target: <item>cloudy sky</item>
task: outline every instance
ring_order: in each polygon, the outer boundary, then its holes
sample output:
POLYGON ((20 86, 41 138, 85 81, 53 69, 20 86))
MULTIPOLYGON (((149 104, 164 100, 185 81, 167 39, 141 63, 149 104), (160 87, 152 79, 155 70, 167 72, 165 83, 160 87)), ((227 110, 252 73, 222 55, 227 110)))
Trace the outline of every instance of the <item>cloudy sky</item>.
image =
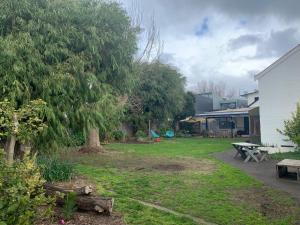
MULTIPOLYGON (((234 87, 242 91, 246 90, 250 91, 256 88, 256 84, 253 80, 253 75, 262 70, 300 42, 300 0, 120 0, 124 7, 132 14, 132 5, 137 5, 143 13, 142 25, 147 27, 153 14, 160 33, 160 37, 164 43, 163 53, 161 57, 163 61, 176 66, 187 78, 187 89, 194 89, 199 81, 204 80, 225 81, 228 87, 234 87)), ((143 46, 143 37, 140 42, 143 46)))

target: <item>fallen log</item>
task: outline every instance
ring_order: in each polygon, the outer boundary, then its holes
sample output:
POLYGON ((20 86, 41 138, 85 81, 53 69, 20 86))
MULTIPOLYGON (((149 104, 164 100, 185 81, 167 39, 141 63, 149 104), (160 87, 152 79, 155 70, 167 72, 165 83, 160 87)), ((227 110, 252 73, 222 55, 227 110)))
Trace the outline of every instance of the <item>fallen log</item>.
POLYGON ((67 194, 70 192, 72 192, 76 193, 77 196, 84 195, 88 195, 92 193, 92 187, 90 186, 84 186, 79 188, 71 189, 63 188, 55 185, 51 183, 45 183, 44 185, 44 189, 45 189, 47 193, 52 194, 52 195, 56 193, 54 192, 58 192, 62 193, 67 194))
POLYGON ((95 196, 90 195, 91 192, 90 189, 86 188, 87 186, 75 189, 74 190, 66 189, 48 183, 44 185, 44 187, 47 195, 54 196, 56 197, 56 202, 58 205, 62 205, 65 203, 66 197, 68 193, 72 192, 76 193, 75 203, 78 210, 91 211, 107 215, 111 214, 113 209, 114 199, 109 197, 105 197, 95 196))

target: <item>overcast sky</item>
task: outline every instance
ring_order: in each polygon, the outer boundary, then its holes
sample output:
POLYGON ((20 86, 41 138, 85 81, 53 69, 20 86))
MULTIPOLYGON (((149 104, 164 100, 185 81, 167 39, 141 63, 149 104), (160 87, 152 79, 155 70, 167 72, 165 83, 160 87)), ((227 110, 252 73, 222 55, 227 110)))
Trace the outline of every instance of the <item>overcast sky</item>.
MULTIPOLYGON (((143 26, 147 26, 153 13, 164 44, 164 50, 161 57, 163 61, 176 66, 187 79, 187 88, 192 90, 201 79, 212 80, 223 80, 230 86, 249 91, 257 87, 252 76, 262 70, 300 42, 300 0, 134 0, 134 5, 138 4, 143 12, 143 26)), ((119 0, 128 11, 132 6, 132 0, 119 0)))

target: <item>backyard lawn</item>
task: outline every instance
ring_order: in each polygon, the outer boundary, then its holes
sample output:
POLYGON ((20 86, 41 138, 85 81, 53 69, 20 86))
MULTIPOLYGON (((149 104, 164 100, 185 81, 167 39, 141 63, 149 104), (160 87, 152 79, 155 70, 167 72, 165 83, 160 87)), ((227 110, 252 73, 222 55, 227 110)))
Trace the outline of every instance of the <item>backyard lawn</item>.
POLYGON ((171 225, 180 224, 184 225, 203 224, 228 224, 232 225, 261 224, 273 224, 284 225, 297 224, 300 218, 300 209, 297 203, 283 193, 274 190, 265 186, 236 168, 215 159, 211 154, 212 153, 231 149, 231 139, 179 138, 167 140, 154 144, 111 144, 105 146, 108 151, 102 154, 93 155, 79 154, 64 154, 65 158, 75 163, 78 172, 95 182, 100 194, 115 197, 115 210, 123 215, 126 224, 143 225, 171 225))

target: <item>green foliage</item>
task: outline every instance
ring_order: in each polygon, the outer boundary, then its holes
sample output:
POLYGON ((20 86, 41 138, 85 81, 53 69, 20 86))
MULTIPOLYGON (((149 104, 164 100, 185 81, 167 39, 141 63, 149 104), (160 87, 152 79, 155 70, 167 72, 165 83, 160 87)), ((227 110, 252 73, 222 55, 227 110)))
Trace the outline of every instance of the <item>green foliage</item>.
POLYGON ((70 163, 61 160, 56 157, 50 157, 52 158, 45 156, 41 157, 38 157, 37 161, 40 168, 41 168, 41 172, 42 176, 45 180, 49 182, 60 181, 67 181, 71 179, 74 174, 74 165, 70 163))
POLYGON ((145 132, 141 130, 138 130, 135 135, 137 138, 146 138, 147 136, 145 132))
POLYGON ((65 200, 62 212, 65 219, 69 219, 68 220, 72 218, 74 213, 76 210, 76 193, 74 192, 70 192, 66 195, 65 200))
POLYGON ((292 141, 299 146, 300 146, 300 104, 298 104, 297 107, 295 114, 294 112, 291 119, 289 120, 284 121, 284 130, 279 132, 289 137, 291 141, 292 141))
POLYGON ((85 142, 85 138, 83 132, 78 132, 74 133, 70 133, 69 138, 69 142, 68 140, 67 146, 75 147, 79 146, 83 146, 85 142))
POLYGON ((112 135, 114 139, 115 140, 120 141, 125 140, 123 139, 127 136, 126 135, 122 130, 116 130, 118 131, 114 131, 112 134, 112 135))
POLYGON ((127 93, 131 88, 133 80, 131 71, 133 56, 136 50, 136 37, 137 29, 130 26, 130 20, 125 11, 116 3, 104 1, 76 0, 2 0, 0 6, 0 87, 0 101, 6 98, 17 108, 28 103, 32 99, 43 98, 48 105, 45 115, 49 129, 45 130, 35 143, 43 148, 49 148, 64 144, 69 133, 83 132, 85 134, 90 127, 98 127, 103 132, 114 130, 122 113, 122 107, 118 101, 118 97, 127 93))
POLYGON ((151 123, 161 127, 169 128, 176 115, 181 112, 184 102, 184 98, 185 94, 184 90, 185 80, 183 76, 174 68, 170 66, 157 61, 152 63, 141 63, 135 66, 135 70, 138 75, 138 81, 131 95, 127 113, 129 120, 136 130, 140 129, 147 130, 148 121, 151 120, 151 123))
POLYGON ((29 102, 28 104, 24 105, 17 109, 15 109, 12 103, 7 100, 0 102, 0 137, 7 137, 11 135, 16 135, 18 139, 22 142, 27 142, 44 130, 47 127, 43 120, 44 110, 45 112, 46 103, 40 99, 34 100, 29 102))
POLYGON ((3 156, 3 152, 1 149, 0 154, 0 224, 13 225, 31 225, 35 219, 51 215, 53 203, 54 203, 53 199, 45 197, 44 191, 42 187, 44 180, 41 178, 39 170, 35 163, 35 159, 27 157, 22 161, 17 161, 11 166, 7 166, 3 156), (43 210, 38 209, 43 205, 43 210))
POLYGON ((194 108, 195 101, 195 97, 193 93, 188 91, 184 95, 184 105, 181 112, 176 116, 177 121, 178 120, 185 119, 187 117, 196 115, 195 114, 195 106, 194 108))

